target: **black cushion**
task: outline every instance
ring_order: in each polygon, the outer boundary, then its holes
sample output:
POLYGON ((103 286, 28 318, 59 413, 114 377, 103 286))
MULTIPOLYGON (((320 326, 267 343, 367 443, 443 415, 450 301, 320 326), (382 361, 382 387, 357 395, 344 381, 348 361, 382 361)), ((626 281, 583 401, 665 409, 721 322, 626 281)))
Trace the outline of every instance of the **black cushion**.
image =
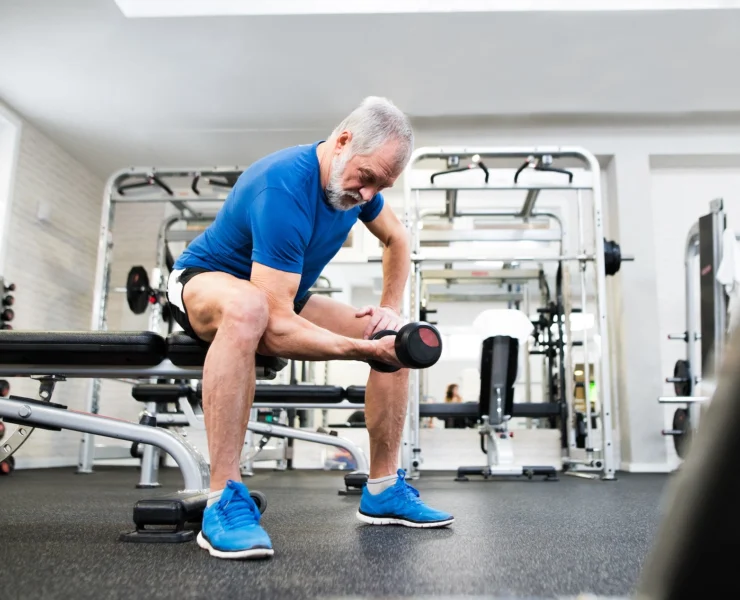
POLYGON ((276 385, 264 384, 256 386, 255 395, 255 401, 260 402, 278 401, 288 403, 336 403, 341 402, 345 394, 344 388, 338 386, 318 385, 276 385))
POLYGON ((479 403, 475 402, 466 402, 462 403, 420 403, 419 408, 420 416, 425 417, 435 417, 439 418, 454 417, 465 418, 463 417, 478 418, 478 413, 479 403))
POLYGON ((75 331, 12 331, 1 330, 0 335, 0 364, 9 365, 54 365, 139 366, 153 367, 160 364, 165 357, 166 349, 164 338, 150 331, 136 332, 75 331))
MULTIPOLYGON (((203 366, 207 352, 208 346, 198 341, 183 333, 175 333, 168 336, 166 343, 167 345, 167 356, 174 365, 181 367, 192 367, 203 366)), ((277 373, 287 365, 288 361, 282 358, 277 357, 265 356, 258 354, 256 356, 256 366, 267 372, 277 373)))
POLYGON ((192 392, 191 387, 186 384, 137 384, 132 387, 132 396, 135 400, 143 402, 177 402, 181 396, 189 396, 192 392))
POLYGON ((353 403, 359 403, 361 404, 365 402, 365 394, 366 386, 353 385, 346 388, 346 396, 349 401, 353 403))

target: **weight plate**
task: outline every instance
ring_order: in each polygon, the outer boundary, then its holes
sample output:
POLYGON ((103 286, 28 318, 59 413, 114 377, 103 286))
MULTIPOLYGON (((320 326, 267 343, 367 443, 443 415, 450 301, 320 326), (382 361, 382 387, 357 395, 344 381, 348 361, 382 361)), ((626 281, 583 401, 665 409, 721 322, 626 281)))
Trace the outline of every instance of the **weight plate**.
POLYGON ((134 314, 143 314, 146 310, 149 304, 152 291, 150 285, 147 273, 143 266, 133 266, 127 275, 126 292, 127 302, 130 309, 134 314))
POLYGON ((427 368, 435 364, 440 358, 442 351, 442 342, 440 333, 432 325, 424 323, 409 323, 399 330, 396 342, 396 354, 404 364, 414 368, 427 368))
POLYGON ((264 513, 267 507, 267 498, 265 494, 259 491, 254 490, 250 492, 250 496, 257 506, 260 513, 264 513))
POLYGON ((689 445, 691 440, 691 431, 689 414, 688 409, 680 408, 675 411, 673 419, 673 430, 682 432, 673 435, 673 439, 676 452, 681 459, 685 458, 688 452, 689 445))
POLYGON ((690 365, 688 361, 683 359, 680 359, 676 361, 674 368, 674 378, 682 380, 674 382, 674 389, 676 396, 691 396, 691 376, 690 365))
POLYGON ((610 276, 615 274, 620 270, 621 262, 621 249, 618 243, 614 241, 608 241, 604 238, 605 275, 610 276))

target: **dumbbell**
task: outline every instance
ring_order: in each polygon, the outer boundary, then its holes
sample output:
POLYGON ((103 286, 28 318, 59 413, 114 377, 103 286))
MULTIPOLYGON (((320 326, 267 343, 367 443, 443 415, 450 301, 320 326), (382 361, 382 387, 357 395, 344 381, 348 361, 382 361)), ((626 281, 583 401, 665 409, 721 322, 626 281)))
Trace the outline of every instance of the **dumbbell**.
MULTIPOLYGON (((417 369, 427 368, 435 364, 440 358, 442 351, 442 339, 437 329, 425 321, 405 324, 399 331, 383 330, 375 333, 371 339, 376 340, 391 335, 395 336, 395 351, 399 360, 405 367, 417 369)), ((399 371, 400 367, 393 366, 376 360, 372 359, 367 361, 371 368, 377 371, 388 373, 399 371)))
POLYGON ((5 460, 0 463, 0 476, 6 476, 11 474, 15 469, 15 459, 12 455, 5 460))

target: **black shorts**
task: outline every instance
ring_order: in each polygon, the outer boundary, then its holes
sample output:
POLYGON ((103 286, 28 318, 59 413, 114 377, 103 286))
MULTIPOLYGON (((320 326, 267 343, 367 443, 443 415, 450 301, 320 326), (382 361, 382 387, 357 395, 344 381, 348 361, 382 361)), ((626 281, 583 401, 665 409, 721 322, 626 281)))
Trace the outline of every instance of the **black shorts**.
MULTIPOLYGON (((204 344, 209 343, 200 339, 194 331, 189 321, 183 298, 184 286, 194 277, 202 273, 211 272, 207 269, 195 267, 173 270, 170 274, 167 289, 167 296, 170 309, 174 319, 180 326, 187 335, 204 344)), ((294 300, 294 312, 299 315, 313 293, 309 292, 299 300, 294 300)))

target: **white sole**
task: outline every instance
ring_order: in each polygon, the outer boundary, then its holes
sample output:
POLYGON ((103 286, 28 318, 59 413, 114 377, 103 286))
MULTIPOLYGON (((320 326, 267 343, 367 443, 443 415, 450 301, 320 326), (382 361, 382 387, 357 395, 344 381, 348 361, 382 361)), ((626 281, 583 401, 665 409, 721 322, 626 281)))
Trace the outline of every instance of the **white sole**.
POLYGON ((274 549, 259 548, 240 551, 228 552, 220 551, 212 547, 210 543, 204 537, 201 530, 196 539, 198 546, 203 549, 208 551, 211 556, 224 559, 244 559, 263 558, 273 556, 274 552, 274 549))
POLYGON ((365 515, 359 511, 355 514, 359 520, 365 523, 373 525, 400 525, 413 528, 438 528, 447 526, 454 522, 454 518, 448 520, 435 522, 421 523, 395 518, 384 518, 372 517, 365 515))

